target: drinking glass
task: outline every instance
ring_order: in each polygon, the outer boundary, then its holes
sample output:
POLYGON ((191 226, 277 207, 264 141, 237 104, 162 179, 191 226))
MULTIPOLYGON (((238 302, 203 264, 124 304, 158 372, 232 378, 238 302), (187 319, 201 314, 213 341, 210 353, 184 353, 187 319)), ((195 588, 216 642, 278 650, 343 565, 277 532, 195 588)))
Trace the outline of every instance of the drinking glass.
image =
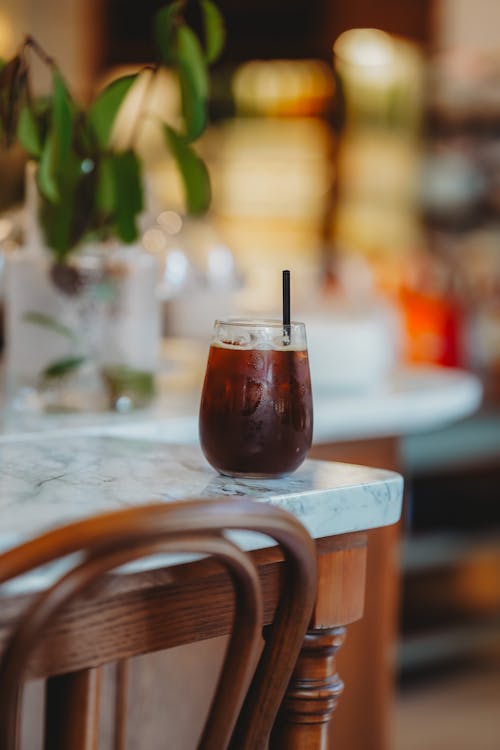
POLYGON ((262 478, 283 476, 294 471, 304 460, 312 442, 312 397, 305 328, 303 323, 293 322, 285 328, 280 320, 225 319, 215 321, 201 400, 199 426, 201 447, 209 463, 221 474, 238 477, 262 478))

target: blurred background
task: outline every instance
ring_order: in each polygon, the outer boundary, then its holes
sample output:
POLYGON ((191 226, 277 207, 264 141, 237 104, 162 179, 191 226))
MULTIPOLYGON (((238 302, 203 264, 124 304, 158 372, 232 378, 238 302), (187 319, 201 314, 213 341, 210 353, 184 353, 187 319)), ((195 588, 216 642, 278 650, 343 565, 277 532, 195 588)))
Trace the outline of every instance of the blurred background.
MULTIPOLYGON (((310 346, 318 345, 316 376, 318 387, 334 382, 340 393, 379 393, 395 368, 433 365, 471 370, 482 380, 485 396, 479 413, 443 429, 405 436, 398 442, 399 460, 407 481, 397 655, 398 699, 391 730, 393 750, 493 750, 500 747, 500 8, 498 0, 353 0, 219 0, 229 33, 225 50, 214 70, 211 98, 211 124, 199 145, 213 180, 213 202, 209 216, 196 220, 183 217, 179 182, 153 131, 144 133, 143 151, 149 200, 142 244, 161 259, 165 334, 203 339, 214 317, 226 311, 276 312, 281 268, 293 268, 295 314, 309 322, 310 346), (331 323, 325 339, 324 321, 331 323)), ((0 57, 11 55, 28 29, 57 60, 82 101, 114 77, 151 60, 151 19, 161 0, 0 0, 0 57)), ((14 149, 0 154, 0 236, 5 253, 23 230, 16 210, 23 196, 24 154, 14 149)), ((175 111, 179 104, 174 82, 167 77, 152 95, 151 109, 175 111)))

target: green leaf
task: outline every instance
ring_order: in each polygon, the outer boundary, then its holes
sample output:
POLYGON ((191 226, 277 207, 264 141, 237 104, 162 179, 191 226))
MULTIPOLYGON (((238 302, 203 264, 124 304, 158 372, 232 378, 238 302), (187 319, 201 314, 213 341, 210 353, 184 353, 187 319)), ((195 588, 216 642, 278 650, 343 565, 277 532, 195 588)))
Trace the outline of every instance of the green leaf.
POLYGON ((182 110, 185 126, 185 134, 189 142, 199 137, 205 129, 207 116, 205 100, 199 96, 191 77, 189 71, 184 68, 178 70, 181 95, 182 110))
POLYGON ((73 341, 77 339, 76 335, 74 333, 69 327, 62 324, 54 318, 45 314, 32 311, 28 311, 23 316, 22 321, 45 327, 73 341))
POLYGON ((177 42, 177 56, 179 64, 188 72, 197 93, 202 99, 207 97, 209 88, 207 67, 202 48, 197 36, 187 25, 183 25, 178 29, 177 42))
MULTIPOLYGON (((54 252, 56 259, 63 261, 66 256, 81 236, 88 224, 88 218, 83 220, 81 214, 87 211, 86 206, 87 202, 81 190, 87 176, 82 174, 80 159, 71 151, 66 162, 65 168, 56 181, 56 191, 55 200, 47 197, 45 192, 41 190, 39 218, 43 230, 46 243, 54 252), (85 224, 82 230, 82 220, 85 224)), ((52 185, 52 176, 50 172, 44 173, 45 147, 41 159, 38 172, 38 180, 40 187, 47 182, 46 187, 52 185)), ((54 134, 52 131, 48 139, 49 143, 54 134)))
POLYGON ((84 363, 86 358, 83 356, 72 356, 56 361, 43 370, 40 377, 45 381, 57 378, 61 378, 70 374, 84 363))
POLYGON ((99 145, 103 149, 108 148, 110 136, 115 118, 126 96, 137 79, 137 74, 132 74, 120 78, 114 81, 101 92, 96 98, 90 107, 88 115, 89 121, 92 127, 99 145))
POLYGON ((206 100, 208 93, 208 74, 203 52, 198 39, 191 29, 183 25, 178 32, 177 69, 181 90, 182 109, 185 122, 186 135, 189 141, 196 139, 204 130, 206 123, 206 100))
POLYGON ((46 140, 41 153, 39 167, 37 173, 37 179, 39 188, 42 195, 51 203, 57 203, 60 196, 59 189, 55 173, 55 161, 54 138, 54 133, 52 130, 49 134, 46 140))
POLYGON ((117 232, 120 239, 126 243, 130 243, 136 240, 138 235, 136 223, 136 216, 142 210, 143 202, 140 164, 133 150, 114 154, 111 158, 111 167, 113 176, 115 200, 114 213, 117 232))
MULTIPOLYGON (((163 60, 166 64, 174 67, 178 75, 181 90, 182 110, 187 138, 194 141, 203 131, 206 124, 206 102, 209 87, 207 66, 204 52, 198 38, 191 28, 184 23, 182 15, 183 3, 175 2, 158 11, 155 20, 155 31, 157 43, 163 60)), ((215 38, 212 33, 210 45, 216 44, 215 38)))
POLYGON ((201 0, 200 5, 204 22, 205 40, 206 58, 209 63, 214 62, 219 56, 224 46, 226 34, 224 21, 222 15, 216 5, 210 0, 201 0))
POLYGON ((61 200, 55 203, 42 199, 40 207, 40 221, 43 231, 46 244, 52 250, 57 261, 62 262, 70 251, 74 243, 72 237, 72 227, 74 216, 74 210, 75 196, 73 191, 65 190, 61 194, 61 200))
POLYGON ((30 156, 35 158, 39 158, 42 152, 42 140, 38 120, 33 110, 29 105, 25 105, 20 112, 17 128, 17 136, 20 143, 30 156))
POLYGON ((194 150, 179 133, 169 126, 165 125, 164 131, 169 149, 176 162, 182 178, 184 186, 186 206, 189 213, 198 214, 206 211, 210 204, 211 194, 209 175, 204 163, 194 150))
POLYGON ((62 192, 60 182, 60 176, 67 173, 71 153, 74 107, 73 103, 64 82, 59 73, 55 71, 53 79, 53 94, 54 98, 51 125, 40 155, 40 162, 38 172, 38 185, 43 196, 50 202, 54 204, 60 201, 62 192))
POLYGON ((115 189, 112 162, 112 157, 103 156, 99 162, 97 172, 96 206, 101 215, 107 216, 113 212, 115 197, 115 189))
POLYGON ((175 1, 163 7, 156 13, 154 21, 154 33, 156 42, 162 61, 169 66, 175 63, 177 48, 177 35, 178 29, 182 22, 182 11, 183 3, 179 0, 175 1))
POLYGON ((64 81, 60 74, 56 71, 53 77, 53 92, 54 100, 52 126, 54 155, 54 164, 56 172, 57 171, 66 169, 66 162, 69 156, 72 144, 73 128, 73 122, 75 111, 75 106, 64 81))

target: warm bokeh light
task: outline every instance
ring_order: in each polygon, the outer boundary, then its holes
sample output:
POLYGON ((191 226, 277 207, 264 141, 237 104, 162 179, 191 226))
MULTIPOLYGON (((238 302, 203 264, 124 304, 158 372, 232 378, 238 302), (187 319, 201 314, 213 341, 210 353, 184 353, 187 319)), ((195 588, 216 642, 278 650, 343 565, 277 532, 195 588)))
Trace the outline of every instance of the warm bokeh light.
POLYGON ((0 57, 6 58, 10 56, 14 53, 16 45, 16 37, 11 19, 5 10, 0 8, 0 57))
POLYGON ((240 113, 274 116, 308 116, 320 114, 326 111, 331 103, 335 89, 332 70, 322 62, 315 60, 255 60, 244 64, 237 69, 233 81, 233 92, 236 105, 240 113))
POLYGON ((394 40, 390 35, 377 29, 353 29, 340 35, 334 46, 335 55, 343 62, 364 70, 365 75, 376 77, 381 75, 390 76, 395 76, 394 66, 396 62, 396 53, 394 40))
POLYGON ((333 46, 335 68, 339 75, 345 100, 347 122, 351 125, 371 127, 375 124, 391 128, 418 129, 421 115, 424 80, 423 59, 419 48, 407 40, 391 35, 377 29, 352 29, 340 35, 333 46))

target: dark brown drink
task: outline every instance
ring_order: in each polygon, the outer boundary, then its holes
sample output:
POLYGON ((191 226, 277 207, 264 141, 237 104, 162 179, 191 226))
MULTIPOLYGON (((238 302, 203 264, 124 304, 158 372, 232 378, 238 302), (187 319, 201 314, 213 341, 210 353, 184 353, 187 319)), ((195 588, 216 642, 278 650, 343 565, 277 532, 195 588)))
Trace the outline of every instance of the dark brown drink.
POLYGON ((288 347, 253 349, 214 343, 210 349, 201 402, 199 423, 201 447, 209 463, 222 474, 251 477, 278 476, 292 472, 302 463, 311 445, 312 435, 312 398, 307 350, 288 347))

